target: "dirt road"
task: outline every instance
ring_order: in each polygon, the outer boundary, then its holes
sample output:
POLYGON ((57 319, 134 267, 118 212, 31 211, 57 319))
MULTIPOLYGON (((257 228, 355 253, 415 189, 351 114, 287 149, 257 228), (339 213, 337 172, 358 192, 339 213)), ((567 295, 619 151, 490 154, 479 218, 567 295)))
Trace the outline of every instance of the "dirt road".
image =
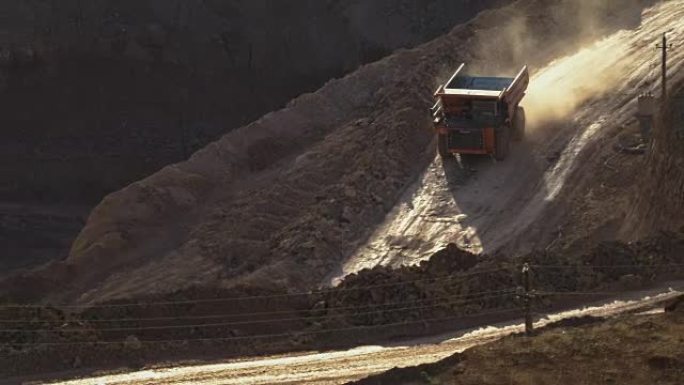
MULTIPOLYGON (((380 346, 365 346, 343 351, 236 360, 215 364, 152 369, 129 373, 87 378, 71 381, 53 383, 62 385, 133 384, 221 384, 248 385, 281 384, 316 384, 321 385, 342 384, 396 367, 405 367, 434 362, 475 345, 479 345, 522 330, 522 325, 515 322, 475 329, 380 346)), ((609 316, 650 306, 678 295, 681 291, 660 289, 633 293, 613 301, 603 301, 586 308, 553 314, 537 321, 537 327, 565 318, 587 315, 600 316, 609 316)), ((670 286, 681 288, 684 284, 677 281, 670 286)))
MULTIPOLYGON (((645 11, 641 26, 635 30, 619 31, 569 56, 554 61, 533 76, 527 98, 523 102, 527 110, 531 133, 527 142, 516 146, 510 158, 498 164, 489 159, 467 159, 460 164, 444 164, 438 159, 434 161, 373 234, 344 264, 341 273, 334 278, 333 283, 344 275, 380 264, 394 266, 420 262, 449 243, 454 243, 472 252, 494 252, 505 245, 510 254, 510 243, 516 241, 519 253, 541 245, 540 234, 524 231, 543 215, 554 215, 544 211, 566 186, 576 187, 578 181, 574 174, 582 154, 591 144, 602 140, 617 127, 624 126, 634 119, 636 96, 644 92, 657 93, 658 57, 652 53, 657 36, 668 29, 671 38, 681 38, 684 34, 684 2, 678 0, 661 3, 645 11)), ((684 51, 671 53, 669 65, 673 74, 683 66, 684 51)), ((547 228, 544 233, 553 233, 557 229, 547 228)))

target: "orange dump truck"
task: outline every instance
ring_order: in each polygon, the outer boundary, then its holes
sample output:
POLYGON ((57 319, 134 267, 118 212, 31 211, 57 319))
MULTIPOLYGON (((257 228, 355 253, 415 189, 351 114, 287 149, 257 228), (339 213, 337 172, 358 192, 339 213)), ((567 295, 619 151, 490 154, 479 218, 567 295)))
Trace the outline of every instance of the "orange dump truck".
POLYGON ((441 86, 434 95, 437 100, 431 111, 435 130, 438 137, 438 151, 440 156, 449 158, 453 154, 475 154, 492 155, 498 160, 504 160, 510 151, 510 141, 523 139, 525 129, 525 111, 519 104, 525 95, 529 82, 529 73, 526 66, 514 78, 473 76, 466 75, 464 70, 465 64, 461 64, 458 69, 445 85, 441 86))

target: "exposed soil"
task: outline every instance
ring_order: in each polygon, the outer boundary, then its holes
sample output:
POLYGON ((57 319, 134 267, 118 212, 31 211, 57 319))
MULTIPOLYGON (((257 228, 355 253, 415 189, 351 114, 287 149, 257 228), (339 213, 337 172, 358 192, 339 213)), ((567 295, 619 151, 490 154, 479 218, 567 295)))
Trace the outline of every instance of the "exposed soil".
MULTIPOLYGON (((453 330, 448 333, 422 338, 404 339, 388 344, 356 347, 348 350, 305 352, 298 354, 251 357, 230 360, 220 359, 214 362, 195 363, 189 362, 147 367, 143 370, 82 375, 77 379, 58 383, 64 385, 95 385, 103 383, 122 385, 148 384, 152 382, 194 385, 208 385, 218 383, 229 385, 253 385, 303 383, 314 385, 340 385, 394 368, 433 363, 472 347, 481 345, 522 331, 522 325, 516 320, 481 328, 453 330)), ((671 298, 675 298, 674 293, 662 293, 662 288, 625 296, 614 297, 610 300, 597 302, 586 308, 551 314, 536 323, 537 328, 546 327, 553 328, 601 323, 602 319, 648 308, 652 312, 661 309, 671 298), (648 292, 652 296, 644 297, 648 292)))
MULTIPOLYGON (((635 197, 648 175, 647 156, 619 152, 616 145, 621 138, 638 132, 636 97, 640 92, 655 91, 654 63, 643 41, 656 34, 661 25, 677 23, 681 16, 675 3, 647 11, 642 26, 636 30, 618 32, 534 72, 527 101, 528 116, 536 120, 529 139, 515 148, 510 158, 499 165, 488 159, 463 158, 458 165, 435 160, 391 212, 366 243, 362 244, 345 262, 335 278, 379 264, 391 266, 420 262, 450 242, 473 252, 493 252, 504 248, 508 254, 523 254, 535 249, 554 249, 576 254, 587 251, 603 240, 618 239, 631 241, 639 238, 625 232, 638 227, 652 231, 677 227, 681 215, 679 187, 681 176, 676 166, 677 155, 673 155, 662 167, 668 174, 654 173, 663 179, 653 191, 661 191, 667 203, 667 217, 679 218, 657 221, 641 220, 637 213, 628 221, 624 220, 637 206, 635 197), (539 122, 539 115, 562 104, 563 97, 571 105, 583 87, 594 88, 597 77, 608 84, 588 98, 564 118, 539 122), (539 106, 539 99, 545 97, 559 100, 539 106), (555 95, 553 90, 568 90, 555 95), (577 84, 585 84, 578 92, 577 84)), ((682 71, 682 56, 675 53, 669 62, 675 79, 682 71)), ((660 200, 652 200, 644 197, 639 205, 658 208, 660 200)), ((674 143, 670 140, 656 139, 656 143, 674 143)), ((667 153, 676 154, 675 144, 667 153)), ((681 34, 681 28, 675 28, 673 34, 681 34)))
MULTIPOLYGON (((519 315, 521 305, 514 294, 520 284, 519 269, 524 259, 534 265, 553 265, 561 268, 533 268, 532 287, 541 292, 611 292, 643 288, 671 279, 684 279, 684 234, 665 233, 654 238, 630 245, 615 243, 604 244, 578 259, 548 252, 532 254, 523 259, 509 259, 502 256, 478 256, 450 247, 417 266, 395 270, 379 267, 350 276, 337 287, 328 291, 297 295, 248 289, 224 291, 200 287, 160 297, 141 298, 140 303, 116 302, 85 309, 53 308, 2 308, 1 366, 6 369, 5 376, 83 368, 134 367, 138 365, 174 360, 226 357, 345 347, 429 334, 506 320, 519 315)), ((574 300, 546 294, 533 303, 538 311, 548 310, 574 300)), ((606 295, 578 297, 580 301, 606 295)))
MULTIPOLYGON (((666 26, 680 35, 683 9, 677 1, 662 3, 644 13, 641 27, 611 34, 591 47, 554 62, 547 62, 619 27, 635 28, 644 2, 634 7, 600 6, 591 10, 603 28, 587 28, 571 19, 587 16, 581 2, 529 0, 483 14, 429 44, 400 52, 292 101, 283 109, 228 134, 195 153, 188 161, 175 164, 106 197, 93 211, 66 260, 0 281, 2 303, 33 302, 61 304, 55 307, 3 307, 3 324, 17 328, 0 334, 0 366, 14 373, 75 368, 134 366, 166 360, 331 348, 429 333, 504 319, 517 311, 518 270, 523 262, 558 267, 532 271, 534 288, 543 291, 615 291, 645 287, 665 279, 683 277, 684 234, 678 231, 681 203, 676 192, 681 183, 677 137, 661 136, 673 117, 663 119, 649 157, 615 152, 613 142, 634 132, 633 99, 638 91, 654 89, 645 39, 666 26), (431 104, 432 87, 462 60, 483 71, 512 72, 525 61, 537 69, 536 82, 566 88, 577 81, 568 69, 618 47, 622 55, 602 58, 600 71, 618 67, 625 78, 613 89, 574 98, 571 116, 546 122, 501 165, 486 159, 464 158, 444 163, 435 161, 425 108, 431 104), (630 171, 644 164, 656 171, 645 190, 650 198, 633 203, 639 174, 630 171), (512 18, 523 36, 539 36, 519 45, 495 38, 511 31, 499 21, 512 18), (601 242, 619 235, 628 240, 642 233, 656 235, 636 243, 601 242), (636 207, 651 215, 647 221, 622 220, 636 207), (674 189, 674 196, 655 194, 654 185, 674 189), (494 42, 500 61, 482 52, 494 42), (305 292, 332 282, 338 286, 321 292, 305 292), (663 228, 675 230, 659 233, 658 213, 664 214, 663 228), (499 311, 497 316, 477 317, 479 312, 499 311), (653 209, 663 198, 664 209, 653 209)), ((542 295, 534 305, 543 310, 564 301, 552 295, 542 295)), ((684 52, 673 53, 673 74, 682 70, 684 52)), ((528 350, 515 365, 530 365, 538 354, 528 350)), ((615 347, 604 347, 612 355, 615 347)))
POLYGON ((399 48, 417 45, 444 33, 460 22, 467 21, 480 11, 506 1, 491 0, 456 4, 445 0, 427 0, 398 5, 384 0, 341 2, 296 1, 286 6, 262 1, 214 1, 186 2, 149 0, 135 1, 94 0, 86 3, 74 0, 56 3, 7 0, 1 6, 4 29, 0 37, 0 98, 3 108, 2 170, 9 178, 0 185, 0 198, 25 201, 97 203, 104 195, 152 173, 166 165, 180 161, 227 132, 280 107, 301 93, 314 90, 330 79, 344 75, 399 48), (385 24, 367 22, 382 18, 385 24))
MULTIPOLYGON (((363 243, 430 161, 433 153, 425 108, 430 104, 434 85, 462 60, 483 71, 515 71, 523 62, 539 65, 613 28, 638 24, 641 7, 598 6, 592 14, 602 19, 598 29, 567 21, 570 16, 584 19, 587 4, 561 1, 524 1, 500 10, 488 11, 445 36, 413 50, 403 51, 330 83, 317 92, 295 99, 285 109, 268 115, 250 125, 234 131, 194 154, 189 161, 176 164, 107 197, 92 213, 66 261, 24 278, 35 286, 30 290, 13 284, 17 298, 34 299, 47 295, 55 299, 86 302, 167 292, 200 283, 213 282, 218 286, 314 287, 339 270, 342 263, 363 243), (513 36, 534 36, 527 52, 501 39, 501 19, 510 19, 523 29, 513 36), (499 50, 497 62, 481 51, 485 46, 499 50)), ((531 178, 542 178, 537 172, 531 178)))
POLYGON ((149 175, 167 165, 187 159, 193 153, 233 129, 245 125, 270 111, 282 108, 292 98, 320 87, 328 80, 353 71, 361 65, 381 58, 399 48, 415 46, 449 31, 454 25, 469 20, 481 10, 509 2, 498 0, 460 2, 429 0, 400 3, 384 0, 332 2, 293 1, 284 6, 278 2, 246 0, 169 1, 65 0, 61 2, 9 0, 0 3, 0 129, 0 200, 8 205, 28 205, 33 207, 17 219, 15 212, 0 207, 0 215, 31 223, 24 227, 1 227, 0 246, 4 263, 0 265, 0 274, 21 267, 31 267, 49 260, 63 260, 81 226, 74 227, 70 218, 54 217, 53 211, 64 212, 74 206, 89 210, 108 194, 149 175), (38 248, 20 240, 4 241, 7 237, 51 239, 38 248), (44 232, 43 217, 50 216, 60 231, 44 232))

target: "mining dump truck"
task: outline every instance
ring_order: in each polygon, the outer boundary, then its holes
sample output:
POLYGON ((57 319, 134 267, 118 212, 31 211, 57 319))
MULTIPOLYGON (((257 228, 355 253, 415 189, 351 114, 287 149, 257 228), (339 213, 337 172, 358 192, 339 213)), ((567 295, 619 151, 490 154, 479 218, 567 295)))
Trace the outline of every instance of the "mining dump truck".
POLYGON ((529 82, 529 73, 526 66, 514 78, 473 76, 466 75, 464 70, 465 64, 461 64, 449 81, 435 92, 436 104, 430 109, 438 142, 438 154, 444 158, 451 157, 455 154, 475 154, 492 155, 498 160, 504 160, 509 153, 511 141, 523 140, 525 132, 525 111, 519 104, 525 95, 529 82))

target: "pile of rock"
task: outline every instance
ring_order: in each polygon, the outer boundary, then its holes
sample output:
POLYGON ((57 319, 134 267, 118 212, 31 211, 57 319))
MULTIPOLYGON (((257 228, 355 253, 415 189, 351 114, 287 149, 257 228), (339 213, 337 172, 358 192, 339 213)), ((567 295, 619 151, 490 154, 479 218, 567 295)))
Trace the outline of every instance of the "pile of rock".
MULTIPOLYGON (((657 278, 684 276, 684 233, 661 233, 644 241, 628 244, 617 242, 602 243, 589 253, 581 256, 544 252, 537 252, 511 260, 500 256, 474 255, 453 246, 449 246, 418 266, 403 267, 399 269, 380 267, 365 270, 349 276, 333 291, 323 296, 316 306, 316 316, 325 316, 325 323, 338 324, 372 325, 448 316, 468 315, 495 309, 513 308, 517 306, 515 292, 521 285, 520 268, 525 261, 531 264, 533 289, 540 291, 592 291, 607 287, 630 289, 642 287, 657 278)), ((555 302, 555 298, 547 297, 543 304, 549 305, 555 302)))

